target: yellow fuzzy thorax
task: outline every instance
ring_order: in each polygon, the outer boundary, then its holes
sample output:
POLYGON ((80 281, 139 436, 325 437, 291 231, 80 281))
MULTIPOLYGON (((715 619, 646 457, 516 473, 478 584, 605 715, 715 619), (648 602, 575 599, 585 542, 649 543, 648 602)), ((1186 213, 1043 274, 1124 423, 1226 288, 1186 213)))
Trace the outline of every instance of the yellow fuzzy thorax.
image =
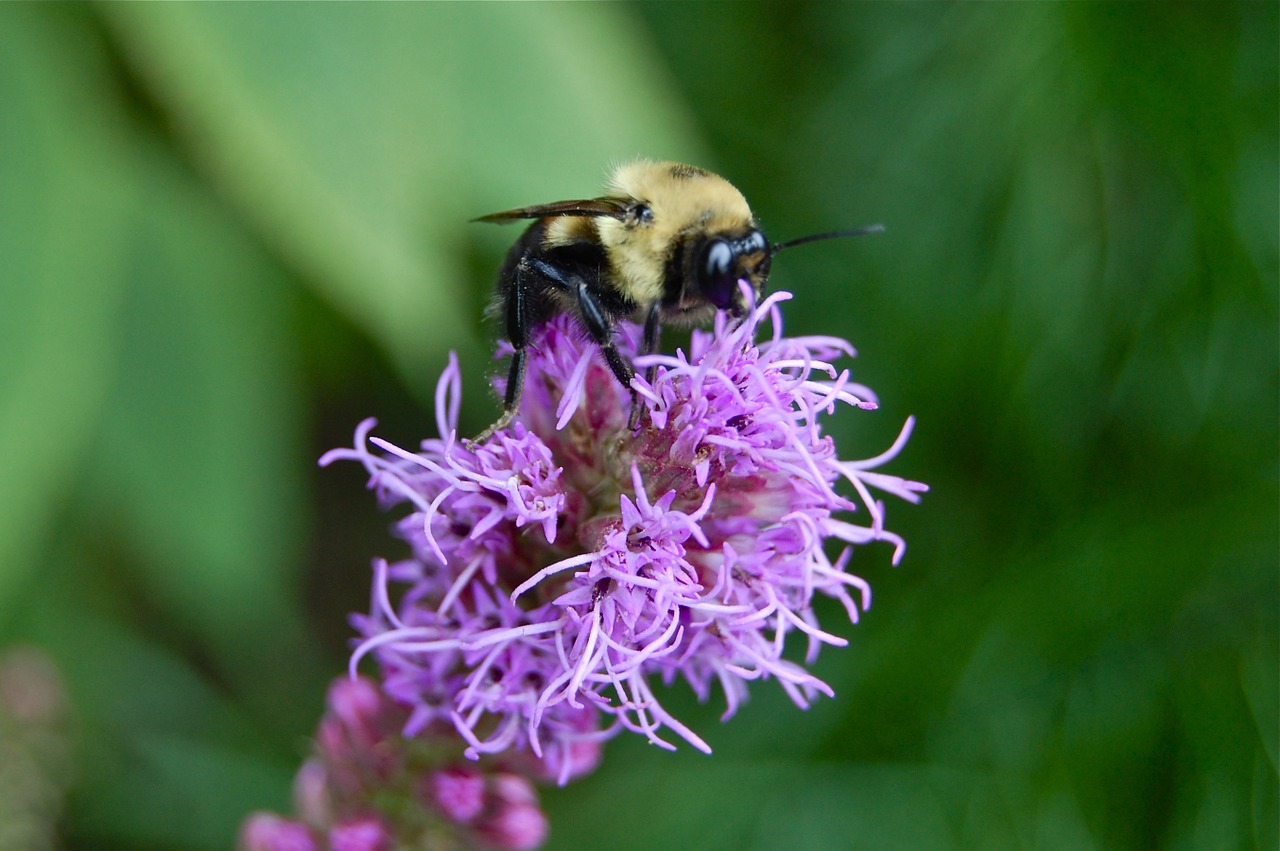
POLYGON ((665 266, 675 247, 682 240, 699 234, 740 232, 753 226, 753 217, 744 196, 725 179, 699 168, 675 163, 640 160, 618 167, 611 176, 606 193, 608 197, 641 202, 652 210, 652 220, 621 220, 605 217, 586 219, 564 219, 554 222, 548 234, 548 242, 567 241, 593 227, 609 258, 615 286, 628 297, 641 305, 662 299, 665 266))

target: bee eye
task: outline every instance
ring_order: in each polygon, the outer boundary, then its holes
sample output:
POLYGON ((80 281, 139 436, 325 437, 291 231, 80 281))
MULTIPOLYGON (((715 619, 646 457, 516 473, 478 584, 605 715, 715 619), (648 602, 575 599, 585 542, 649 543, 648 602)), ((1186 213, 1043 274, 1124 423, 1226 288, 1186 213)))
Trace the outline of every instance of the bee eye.
POLYGON ((733 249, 727 241, 722 239, 712 239, 707 242, 701 253, 701 261, 698 268, 699 286, 703 296, 712 304, 721 309, 727 308, 734 303, 738 277, 733 270, 735 255, 733 249))
POLYGON ((637 204, 632 211, 632 215, 636 221, 642 224, 651 224, 653 220, 653 213, 651 208, 645 204, 637 204))

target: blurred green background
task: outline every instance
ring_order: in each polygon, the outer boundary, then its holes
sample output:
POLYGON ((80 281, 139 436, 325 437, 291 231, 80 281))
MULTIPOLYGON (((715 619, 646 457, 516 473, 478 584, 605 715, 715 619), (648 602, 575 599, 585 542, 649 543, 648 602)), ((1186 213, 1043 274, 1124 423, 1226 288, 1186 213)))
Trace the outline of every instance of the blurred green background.
POLYGON ((883 221, 886 235, 808 247, 779 259, 772 284, 797 293, 786 313, 792 332, 841 334, 860 348, 854 374, 881 394, 878 413, 847 412, 832 424, 847 458, 879 452, 910 413, 920 420, 912 443, 890 469, 934 486, 920 507, 889 504, 889 525, 910 542, 900 568, 874 547, 853 565, 875 587, 875 607, 818 666, 838 694, 801 713, 770 683, 728 724, 681 692, 672 705, 717 751, 662 753, 636 740, 614 740, 597 775, 545 794, 554 849, 749 848, 1277 848, 1278 382, 1278 4, 686 4, 672 5, 2 5, 0 25, 0 646, 37 645, 56 663, 69 693, 72 757, 0 787, 0 818, 47 832, 61 783, 70 787, 55 828, 68 849, 225 849, 250 808, 288 809, 289 784, 321 711, 325 683, 345 666, 348 612, 366 607, 369 559, 399 552, 355 465, 319 471, 314 460, 372 414, 401 446, 435 433, 430 392, 451 348, 466 371, 463 430, 478 431, 497 411, 484 386, 493 331, 480 321, 495 268, 518 231, 466 223, 473 215, 598 191, 608 165, 638 155, 694 161, 741 187, 773 239, 883 221), (26 809, 16 781, 54 790, 26 809))

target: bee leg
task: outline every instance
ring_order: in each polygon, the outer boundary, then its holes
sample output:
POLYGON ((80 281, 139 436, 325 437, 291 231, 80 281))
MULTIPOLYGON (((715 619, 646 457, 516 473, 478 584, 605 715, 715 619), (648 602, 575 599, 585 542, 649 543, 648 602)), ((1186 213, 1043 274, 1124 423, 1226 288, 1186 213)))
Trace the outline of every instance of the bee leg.
POLYGON ((510 365, 502 412, 497 420, 469 442, 474 445, 483 443, 495 433, 509 426, 519 408, 522 392, 525 367, 526 351, 524 347, 515 348, 510 365))
POLYGON ((634 371, 618 351, 613 340, 612 326, 602 306, 585 281, 578 279, 576 283, 577 311, 584 327, 592 338, 598 345, 608 365, 616 378, 624 387, 629 387, 634 371))
MULTIPOLYGON (((647 355, 652 354, 657 350, 661 328, 660 321, 661 303, 655 301, 649 309, 644 327, 641 355, 647 355)), ((632 408, 629 420, 629 428, 633 431, 638 429, 640 421, 644 408, 640 405, 636 391, 632 388, 632 408)), ((646 370, 646 380, 651 386, 656 376, 656 365, 650 365, 646 370)))
POLYGON ((509 426, 519 408, 523 392, 528 336, 528 315, 526 310, 528 289, 527 269, 522 262, 515 270, 515 277, 506 305, 506 319, 508 339, 514 349, 511 360, 501 415, 495 422, 470 441, 473 445, 482 443, 498 431, 509 426))
MULTIPOLYGON (((540 259, 534 258, 529 261, 528 272, 539 276, 544 282, 554 285, 575 299, 575 312, 582 326, 599 348, 607 364, 617 380, 625 387, 629 387, 635 371, 617 349, 613 340, 613 323, 608 313, 585 279, 540 259)), ((510 339, 518 355, 523 347, 523 336, 528 328, 521 329, 520 337, 521 343, 517 344, 517 332, 512 324, 512 314, 509 307, 508 319, 510 339)), ((517 287, 524 279, 517 277, 517 287)), ((512 386, 509 382, 508 391, 510 396, 512 386)), ((513 360, 513 374, 516 365, 513 360)), ((514 402, 518 404, 518 394, 514 402)))

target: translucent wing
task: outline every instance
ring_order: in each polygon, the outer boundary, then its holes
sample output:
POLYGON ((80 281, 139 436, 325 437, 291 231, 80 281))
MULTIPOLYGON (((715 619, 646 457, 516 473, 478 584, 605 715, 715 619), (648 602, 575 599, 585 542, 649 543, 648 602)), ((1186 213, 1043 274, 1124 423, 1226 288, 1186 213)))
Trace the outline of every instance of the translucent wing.
POLYGON ((621 219, 627 215, 631 205, 627 202, 616 198, 598 198, 593 199, 562 201, 515 209, 482 216, 472 221, 504 223, 522 219, 534 219, 558 216, 595 217, 603 216, 621 219))

